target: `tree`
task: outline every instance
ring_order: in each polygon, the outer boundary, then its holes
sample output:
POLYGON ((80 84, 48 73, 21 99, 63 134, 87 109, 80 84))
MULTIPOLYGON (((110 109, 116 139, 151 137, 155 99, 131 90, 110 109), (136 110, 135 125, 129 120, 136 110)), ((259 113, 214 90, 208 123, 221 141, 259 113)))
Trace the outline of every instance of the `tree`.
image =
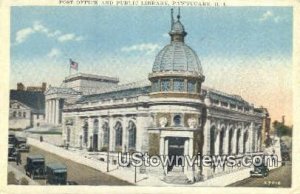
POLYGON ((284 123, 278 122, 276 119, 273 123, 273 127, 275 130, 278 136, 292 136, 292 127, 282 124, 284 123))

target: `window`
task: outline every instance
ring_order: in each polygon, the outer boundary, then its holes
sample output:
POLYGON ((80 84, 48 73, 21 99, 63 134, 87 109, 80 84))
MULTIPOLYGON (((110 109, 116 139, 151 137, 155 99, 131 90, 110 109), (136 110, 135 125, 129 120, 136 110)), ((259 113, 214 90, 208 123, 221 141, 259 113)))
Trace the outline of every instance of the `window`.
POLYGON ((178 91, 183 92, 185 87, 184 86, 184 80, 180 79, 174 79, 173 84, 174 82, 174 91, 178 91))
POLYGON ((39 119, 39 114, 37 114, 37 119, 39 119))
POLYGON ((115 126, 115 132, 116 130, 115 137, 115 145, 118 146, 122 146, 122 126, 120 122, 117 122, 115 126))
POLYGON ((16 111, 13 112, 13 117, 16 117, 17 115, 16 111))
POLYGON ((131 121, 129 122, 128 133, 129 133, 128 136, 128 145, 129 149, 132 148, 130 149, 135 149, 136 143, 136 125, 131 121))
POLYGON ((152 92, 156 92, 160 91, 159 81, 157 80, 156 80, 152 82, 152 92))
POLYGON ((95 119, 93 125, 93 132, 94 134, 98 134, 99 130, 99 123, 98 119, 95 119))
POLYGON ((18 117, 21 117, 22 115, 22 113, 20 112, 18 112, 18 117))
POLYGON ((23 117, 26 118, 26 112, 23 112, 23 117))
POLYGON ((88 124, 85 120, 85 123, 83 129, 83 141, 86 145, 88 141, 88 124))
POLYGON ((188 87, 187 85, 188 91, 188 92, 195 93, 196 91, 196 81, 192 80, 189 80, 188 83, 188 87))
POLYGON ((103 129, 103 144, 106 146, 108 146, 109 142, 109 127, 107 122, 105 122, 102 127, 103 129))
POLYGON ((162 80, 161 83, 161 90, 164 91, 170 91, 171 89, 170 84, 170 80, 162 80))
POLYGON ((175 115, 177 116, 174 116, 173 120, 175 125, 177 125, 177 126, 181 124, 181 116, 179 115, 175 115))

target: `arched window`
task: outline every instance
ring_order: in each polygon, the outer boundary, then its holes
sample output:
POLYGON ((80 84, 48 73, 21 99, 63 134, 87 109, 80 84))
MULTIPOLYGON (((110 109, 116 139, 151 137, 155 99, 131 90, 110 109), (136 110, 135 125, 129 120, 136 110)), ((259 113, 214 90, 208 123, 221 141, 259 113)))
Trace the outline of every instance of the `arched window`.
POLYGON ((215 155, 215 127, 213 127, 215 126, 211 127, 210 132, 210 155, 215 155))
POLYGON ((224 149, 223 151, 224 138, 225 134, 225 130, 224 126, 221 130, 219 138, 220 138, 219 141, 219 155, 222 155, 224 152, 223 153, 224 149))
POLYGON ((233 133, 233 129, 231 128, 229 132, 229 136, 228 147, 228 153, 229 155, 232 154, 232 141, 233 133))
POLYGON ((246 144, 248 140, 248 131, 246 131, 245 133, 244 131, 243 144, 243 153, 246 153, 246 144))
POLYGON ((116 147, 121 146, 122 146, 122 126, 120 122, 117 122, 115 126, 115 143, 116 147))
POLYGON ((105 122, 102 127, 103 131, 103 142, 104 146, 108 146, 109 142, 109 126, 107 122, 105 122))
POLYGON ((70 142, 70 136, 71 132, 70 127, 67 127, 67 142, 70 142))
POLYGON ((88 140, 88 122, 86 121, 84 122, 83 131, 83 143, 87 144, 88 140))
POLYGON ((93 132, 94 134, 98 134, 99 130, 99 120, 97 119, 95 119, 93 125, 94 123, 93 128, 93 132))
POLYGON ((239 143, 241 134, 241 130, 239 129, 238 129, 236 137, 236 154, 238 154, 240 150, 239 144, 240 145, 239 143))
POLYGON ((135 122, 129 121, 128 132, 128 145, 129 149, 135 149, 136 145, 136 125, 133 123, 135 122))

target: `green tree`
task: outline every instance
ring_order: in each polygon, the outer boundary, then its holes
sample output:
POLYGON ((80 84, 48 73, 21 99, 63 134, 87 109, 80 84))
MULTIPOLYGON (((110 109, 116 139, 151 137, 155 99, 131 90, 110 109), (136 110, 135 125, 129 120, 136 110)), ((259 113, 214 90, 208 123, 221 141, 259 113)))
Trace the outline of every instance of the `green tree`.
POLYGON ((279 122, 276 120, 273 123, 273 127, 275 130, 278 136, 292 136, 292 127, 290 126, 284 125, 283 123, 279 122))

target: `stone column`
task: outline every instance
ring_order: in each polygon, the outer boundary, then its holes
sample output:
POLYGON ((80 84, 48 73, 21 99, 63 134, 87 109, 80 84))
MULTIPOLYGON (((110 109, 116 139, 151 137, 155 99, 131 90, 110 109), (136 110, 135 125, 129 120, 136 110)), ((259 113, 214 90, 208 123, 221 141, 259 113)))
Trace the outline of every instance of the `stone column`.
POLYGON ((48 123, 47 116, 48 118, 48 112, 47 114, 48 108, 47 109, 48 105, 47 103, 48 103, 46 99, 45 100, 45 123, 48 123))
POLYGON ((215 155, 219 155, 219 151, 220 137, 220 133, 219 128, 216 128, 215 134, 216 132, 215 139, 215 147, 214 145, 215 149, 215 155))
POLYGON ((58 126, 59 122, 59 116, 60 118, 59 113, 59 99, 54 100, 56 101, 56 109, 55 107, 56 111, 55 115, 56 113, 56 122, 55 122, 58 126))
POLYGON ((53 106, 52 112, 53 118, 52 123, 55 124, 56 117, 55 112, 55 105, 56 103, 54 99, 51 101, 53 102, 52 106, 53 106))
POLYGON ((237 138, 236 139, 237 135, 237 131, 239 130, 235 129, 234 128, 232 139, 232 147, 231 145, 232 149, 232 154, 236 154, 236 150, 237 138))
POLYGON ((49 101, 49 109, 50 107, 49 112, 49 123, 51 123, 52 125, 53 119, 53 113, 52 115, 53 107, 52 103, 53 104, 52 99, 51 98, 49 101))
POLYGON ((129 151, 128 142, 128 127, 127 129, 128 125, 127 119, 124 115, 123 117, 122 124, 123 131, 122 132, 122 152, 129 151))
MULTIPOLYGON (((185 156, 189 155, 189 139, 186 139, 184 143, 184 154, 185 156)), ((184 173, 187 174, 188 168, 187 162, 185 159, 185 163, 184 166, 185 164, 184 173)))
POLYGON ((109 123, 110 133, 109 138, 110 136, 109 141, 110 146, 110 151, 114 151, 115 149, 115 135, 114 137, 115 132, 113 118, 109 116, 110 117, 108 121, 109 123))
POLYGON ((245 133, 244 128, 241 129, 240 143, 239 146, 240 144, 239 148, 240 146, 239 150, 239 154, 240 152, 242 154, 244 149, 243 145, 244 139, 244 131, 245 133))
POLYGON ((210 149, 210 127, 211 123, 210 119, 207 119, 204 127, 203 136, 204 137, 203 140, 204 141, 203 144, 203 149, 202 153, 203 151, 202 155, 208 155, 210 152, 209 147, 210 149))
POLYGON ((165 147, 164 143, 165 145, 165 138, 164 137, 160 137, 160 148, 159 149, 160 155, 164 155, 165 154, 165 150, 163 149, 165 149, 164 145, 165 147))
POLYGON ((225 132, 225 136, 223 142, 224 140, 223 151, 224 149, 224 154, 228 154, 229 142, 229 130, 230 130, 229 126, 228 126, 225 132))

